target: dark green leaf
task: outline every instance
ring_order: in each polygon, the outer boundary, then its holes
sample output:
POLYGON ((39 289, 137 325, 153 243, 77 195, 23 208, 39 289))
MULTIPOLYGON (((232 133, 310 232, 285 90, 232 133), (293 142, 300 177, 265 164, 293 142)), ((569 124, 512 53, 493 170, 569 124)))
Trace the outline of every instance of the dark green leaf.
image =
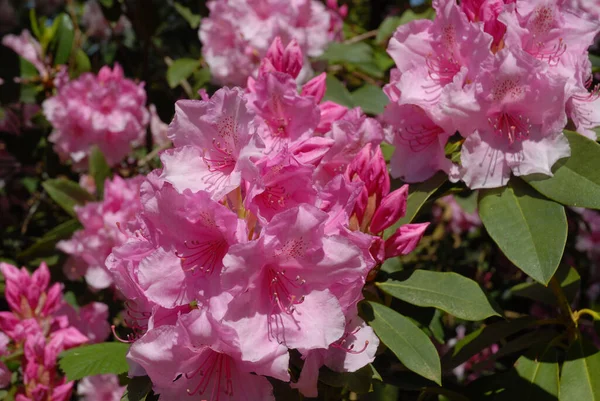
POLYGON ((551 401, 557 399, 559 391, 559 365, 557 359, 556 351, 550 351, 543 356, 538 360, 532 360, 525 356, 521 356, 514 365, 517 373, 528 385, 526 386, 520 385, 515 390, 514 396, 539 401, 551 401))
MULTIPOLYGON (((530 299, 550 305, 557 306, 557 302, 556 297, 553 292, 549 288, 538 283, 522 283, 515 286, 511 289, 513 295, 530 299)), ((565 268, 559 267, 556 276, 568 300, 571 301, 574 299, 580 288, 580 277, 576 269, 568 266, 563 267, 565 268)))
POLYGON ((89 159, 89 173, 94 179, 97 194, 101 200, 103 198, 104 190, 104 186, 105 180, 111 176, 111 169, 109 165, 108 165, 104 156, 100 149, 96 146, 94 146, 91 151, 89 159))
POLYGON ((564 131, 571 148, 571 157, 559 160, 553 167, 554 176, 550 177, 539 174, 535 174, 523 177, 535 189, 549 198, 565 205, 596 209, 600 209, 600 145, 594 141, 574 132, 564 131))
POLYGON ((83 205, 85 202, 94 200, 93 196, 74 182, 66 179, 58 178, 60 179, 53 179, 43 182, 42 185, 50 197, 69 214, 72 216, 77 216, 74 209, 75 205, 83 205))
POLYGON ((114 342, 86 345, 65 351, 60 354, 59 366, 66 375, 68 381, 77 380, 85 377, 108 373, 113 374, 119 374, 127 372, 129 368, 126 359, 126 355, 129 349, 129 344, 114 342))
POLYGON ((348 44, 336 42, 331 42, 327 49, 325 51, 319 58, 319 59, 328 61, 329 63, 334 64, 348 63, 353 64, 367 63, 372 61, 373 55, 373 50, 368 44, 361 42, 348 44))
POLYGON ((481 190, 479 204, 479 214, 487 231, 507 257, 518 267, 538 282, 546 285, 554 274, 562 257, 567 238, 567 223, 566 216, 563 206, 539 195, 520 180, 513 177, 507 187, 481 190))
POLYGON ((390 16, 385 19, 379 27, 376 36, 375 42, 379 44, 385 44, 393 34, 398 27, 412 21, 419 19, 433 19, 435 16, 435 12, 431 7, 422 13, 416 13, 412 10, 408 9, 400 16, 390 16))
POLYGON ((367 393, 372 390, 373 374, 373 369, 371 365, 367 365, 362 368, 354 372, 335 372, 325 367, 321 368, 319 374, 319 380, 330 386, 340 388, 346 388, 350 391, 362 394, 367 393))
POLYGON ((377 86, 370 84, 366 84, 352 93, 353 103, 362 108, 365 113, 377 115, 383 113, 385 106, 388 104, 389 100, 382 90, 382 89, 377 86))
POLYGON ((336 77, 332 75, 327 75, 326 82, 327 90, 324 97, 324 100, 329 100, 344 106, 351 108, 355 107, 354 100, 352 96, 348 90, 343 83, 339 81, 336 77))
POLYGON ((201 16, 192 12, 189 8, 177 2, 173 4, 177 11, 188 23, 192 29, 197 29, 200 24, 201 20, 201 16))
POLYGON ((439 356, 434 346, 428 337, 413 323, 407 318, 387 307, 378 303, 367 302, 362 304, 365 319, 373 329, 381 340, 398 358, 408 369, 441 385, 441 370, 439 356))
POLYGON ((583 340, 578 340, 570 348, 566 360, 563 365, 560 383, 560 401, 600 401, 600 351, 593 345, 583 340))
POLYGON ((74 79, 83 73, 91 71, 91 64, 89 58, 85 52, 81 49, 77 49, 75 56, 75 62, 71 71, 71 75, 74 79))
POLYGON ((167 80, 170 87, 174 88, 179 85, 180 82, 187 79, 191 75, 198 69, 200 68, 200 61, 196 59, 186 58, 182 58, 174 61, 169 67, 167 71, 167 80))
POLYGON ((485 294, 476 282, 458 274, 453 273, 416 270, 411 273, 409 277, 402 281, 392 280, 377 284, 380 289, 389 294, 406 302, 423 307, 432 307, 440 309, 461 319, 476 321, 499 315, 493 308, 485 294))
POLYGON ((121 401, 142 401, 146 399, 146 397, 152 388, 152 383, 148 376, 138 376, 132 378, 128 384, 127 389, 125 393, 121 399, 121 401))
POLYGON ((39 26, 39 24, 37 18, 35 7, 31 7, 29 11, 29 15, 30 25, 33 33, 36 38, 41 38, 41 32, 39 26))
POLYGON ((75 219, 71 219, 57 226, 48 232, 40 239, 24 251, 17 255, 19 260, 28 260, 35 257, 49 254, 54 252, 56 244, 58 241, 69 238, 75 231, 81 228, 81 224, 75 219))
POLYGON ((385 230, 384 235, 384 239, 391 235, 402 225, 411 223, 421 208, 430 197, 447 179, 447 173, 439 172, 428 180, 422 183, 416 184, 411 184, 409 187, 409 193, 407 201, 407 207, 405 216, 400 219, 391 227, 385 230))
POLYGON ((70 18, 67 14, 63 13, 56 17, 60 19, 60 24, 56 33, 55 39, 54 41, 56 48, 54 59, 54 65, 66 64, 71 54, 74 38, 74 31, 73 24, 70 18))

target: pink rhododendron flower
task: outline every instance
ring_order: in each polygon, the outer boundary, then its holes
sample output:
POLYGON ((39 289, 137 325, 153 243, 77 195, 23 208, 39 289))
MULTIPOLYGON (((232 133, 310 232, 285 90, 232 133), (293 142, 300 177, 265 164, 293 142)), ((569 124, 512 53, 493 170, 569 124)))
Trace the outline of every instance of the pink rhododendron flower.
MULTIPOLYGON (((4 363, 0 361, 0 389, 8 387, 11 381, 12 372, 10 371, 4 363)), ((7 355, 8 353, 7 347, 10 341, 9 337, 3 333, 0 333, 0 357, 7 355)))
POLYGON ((113 33, 117 35, 123 33, 123 31, 131 26, 130 21, 123 15, 121 15, 118 21, 112 27, 110 22, 105 18, 99 3, 95 0, 90 0, 85 3, 81 22, 86 28, 86 35, 90 37, 94 37, 98 39, 103 40, 110 38, 113 33))
POLYGON ((214 0, 207 3, 210 13, 209 17, 204 19, 200 27, 199 37, 203 44, 203 56, 209 65, 216 80, 222 84, 244 85, 248 77, 254 75, 273 40, 279 36, 285 46, 294 39, 305 56, 314 57, 322 54, 330 40, 339 37, 341 30, 340 18, 346 11, 340 9, 341 13, 329 12, 323 3, 313 0, 296 0, 292 1, 274 0, 214 0))
POLYGON ((40 43, 32 37, 28 30, 23 30, 19 36, 10 34, 4 36, 2 40, 2 45, 8 47, 14 51, 20 56, 35 66, 39 73, 43 77, 47 77, 49 73, 43 59, 42 50, 40 43))
POLYGON ((149 106, 150 118, 150 130, 152 134, 153 141, 156 146, 163 146, 167 145, 170 141, 168 137, 168 124, 164 123, 160 118, 157 113, 156 107, 153 103, 149 106))
POLYGON ((447 221, 448 227, 451 232, 458 235, 461 234, 474 231, 479 227, 481 227, 482 223, 476 210, 472 212, 467 211, 456 201, 454 196, 449 195, 440 199, 440 203, 445 207, 437 207, 434 211, 434 216, 441 221, 447 221))
POLYGON ((120 401, 126 389, 126 386, 120 386, 118 376, 109 374, 97 375, 83 378, 77 385, 77 392, 83 401, 120 401))
POLYGON ((105 266, 106 257, 110 254, 112 248, 124 242, 127 238, 125 231, 128 229, 126 223, 134 219, 141 207, 139 195, 139 189, 143 178, 139 177, 126 180, 116 176, 111 180, 107 179, 105 183, 104 194, 104 200, 99 202, 88 202, 85 206, 76 206, 76 212, 83 229, 76 232, 71 239, 61 241, 57 244, 57 248, 71 256, 71 261, 65 265, 65 272, 70 279, 75 279, 84 276, 89 286, 95 289, 101 289, 110 287, 113 281, 105 266))
POLYGON ((169 400, 192 395, 199 399, 274 400, 267 376, 289 382, 289 349, 298 349, 305 359, 305 367, 297 386, 306 394, 315 394, 317 369, 324 364, 340 372, 354 371, 373 361, 379 340, 359 317, 357 309, 367 277, 388 257, 409 253, 417 244, 427 224, 410 225, 398 227, 391 243, 382 239, 382 232, 396 223, 406 210, 407 186, 391 191, 389 176, 379 145, 383 138, 383 127, 357 109, 349 111, 334 103, 320 104, 325 90, 324 76, 316 77, 299 92, 294 80, 304 58, 294 43, 286 47, 275 40, 259 72, 246 91, 224 88, 200 101, 186 100, 177 102, 175 119, 167 131, 175 147, 162 153, 163 169, 150 173, 141 187, 141 208, 138 217, 122 232, 128 239, 114 247, 105 264, 126 301, 125 322, 132 332, 125 341, 133 343, 128 357, 132 376, 148 374, 154 383, 154 391, 169 400))
POLYGON ((145 107, 146 95, 142 84, 137 84, 124 77, 122 68, 117 63, 112 70, 105 65, 96 76, 90 73, 83 74, 77 79, 59 88, 57 95, 46 100, 42 105, 46 117, 55 128, 49 138, 54 145, 55 150, 63 160, 71 160, 75 168, 79 170, 85 169, 89 150, 94 145, 98 146, 111 166, 116 165, 129 153, 130 149, 143 141, 149 118, 149 114, 145 107))

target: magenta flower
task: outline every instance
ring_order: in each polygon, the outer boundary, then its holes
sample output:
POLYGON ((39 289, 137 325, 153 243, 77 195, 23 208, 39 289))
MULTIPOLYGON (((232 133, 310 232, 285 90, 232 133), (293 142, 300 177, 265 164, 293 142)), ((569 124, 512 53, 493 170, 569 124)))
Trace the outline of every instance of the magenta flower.
POLYGON ((57 95, 46 100, 42 105, 46 117, 55 129, 49 138, 62 160, 71 160, 77 170, 85 170, 88 153, 93 145, 97 145, 103 153, 108 163, 112 166, 118 164, 129 152, 132 145, 142 144, 149 118, 149 114, 145 107, 146 97, 143 84, 137 84, 124 77, 122 68, 117 63, 112 70, 106 66, 101 69, 97 76, 87 73, 59 88, 57 95))
POLYGON ((82 397, 82 401, 120 401, 126 389, 126 386, 120 386, 118 377, 115 375, 106 374, 102 375, 92 376, 83 378, 77 385, 77 393, 82 397))
POLYGON ((33 64, 38 71, 41 77, 44 79, 48 78, 49 72, 45 64, 40 43, 32 37, 28 30, 23 30, 19 36, 10 34, 4 36, 1 44, 11 49, 24 59, 33 64))

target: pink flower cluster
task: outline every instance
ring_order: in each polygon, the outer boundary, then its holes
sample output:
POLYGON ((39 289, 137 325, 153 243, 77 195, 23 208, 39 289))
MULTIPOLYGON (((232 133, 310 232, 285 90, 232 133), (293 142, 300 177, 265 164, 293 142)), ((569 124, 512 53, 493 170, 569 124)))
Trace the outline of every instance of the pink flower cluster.
POLYGON ((579 133, 595 139, 593 127, 600 125, 599 89, 588 91, 591 80, 591 67, 587 50, 600 30, 600 24, 577 10, 572 11, 565 0, 466 0, 457 5, 455 0, 435 0, 436 17, 434 21, 418 20, 399 27, 389 44, 388 51, 396 63, 390 84, 384 89, 391 101, 383 116, 391 127, 388 140, 397 146, 391 162, 392 175, 408 182, 424 181, 440 170, 447 172, 454 181, 462 180, 471 188, 486 188, 504 186, 512 174, 519 176, 535 173, 552 175, 551 168, 557 160, 570 155, 569 143, 561 132, 569 119, 579 133), (444 152, 447 141, 458 131, 462 137, 461 166, 453 165, 444 152))
POLYGON ((307 396, 316 396, 318 370, 323 364, 336 371, 353 371, 373 361, 379 340, 356 312, 367 275, 386 258, 408 253, 416 246, 427 224, 403 225, 385 242, 381 234, 405 213, 407 186, 391 192, 389 178, 379 145, 384 134, 378 122, 363 115, 359 109, 348 110, 332 102, 321 103, 325 88, 325 74, 312 79, 298 92, 295 79, 302 66, 303 54, 293 40, 285 49, 279 39, 273 43, 257 77, 248 90, 224 88, 202 101, 186 100, 177 101, 175 117, 168 130, 175 147, 161 153, 163 169, 152 172, 141 186, 142 211, 137 218, 141 228, 107 258, 107 266, 127 301, 126 321, 133 330, 129 355, 133 375, 150 375, 156 392, 166 399, 183 399, 189 395, 208 400, 275 400, 267 376, 290 382, 307 396), (302 374, 292 380, 289 368, 289 349, 297 349, 305 358, 302 374))
MULTIPOLYGON (((25 268, 20 269, 5 263, 0 263, 0 271, 4 276, 6 284, 5 297, 11 310, 7 312, 0 312, 0 356, 4 356, 6 360, 18 360, 22 363, 23 386, 17 389, 16 401, 35 401, 39 400, 62 401, 70 399, 73 383, 65 380, 60 373, 57 366, 57 356, 62 351, 90 341, 89 335, 99 341, 103 340, 110 334, 106 319, 108 315, 107 305, 94 303, 82 308, 77 312, 63 301, 61 284, 50 285, 50 273, 44 262, 31 276, 25 268), (97 318, 103 318, 103 323, 97 318)), ((10 385, 12 372, 0 361, 0 389, 10 385)))
POLYGON ((122 68, 117 64, 112 70, 106 66, 101 69, 97 75, 86 73, 60 87, 56 95, 46 100, 42 105, 45 116, 54 128, 49 138, 62 160, 72 160, 74 167, 80 170, 85 169, 90 148, 94 145, 98 146, 111 166, 120 162, 129 152, 131 147, 142 143, 149 120, 149 113, 145 107, 146 95, 143 84, 138 84, 124 77, 122 68))
POLYGON ((213 77, 221 84, 243 86, 249 76, 254 76, 272 41, 279 36, 287 44, 294 38, 307 56, 314 57, 322 54, 328 43, 341 35, 342 22, 347 13, 347 6, 337 7, 337 0, 328 0, 328 6, 323 5, 319 0, 214 0, 207 3, 210 13, 208 18, 203 19, 199 32, 204 57, 211 69, 213 77))
POLYGON ((456 201, 454 196, 448 195, 439 200, 443 207, 438 207, 433 210, 434 215, 440 222, 445 221, 447 222, 448 228, 452 233, 457 235, 474 232, 477 228, 481 227, 482 223, 477 211, 468 212, 456 201))
POLYGON ((57 248, 71 256, 65 265, 64 270, 67 277, 72 280, 76 280, 84 276, 87 283, 94 291, 110 287, 113 283, 111 275, 105 267, 105 261, 113 247, 123 244, 127 240, 130 227, 126 223, 135 219, 136 214, 141 210, 139 191, 140 186, 143 180, 141 176, 129 179, 124 179, 116 175, 112 180, 106 179, 104 190, 104 200, 97 202, 90 202, 83 206, 76 206, 77 216, 84 228, 78 231, 68 240, 61 241, 57 244, 57 248))

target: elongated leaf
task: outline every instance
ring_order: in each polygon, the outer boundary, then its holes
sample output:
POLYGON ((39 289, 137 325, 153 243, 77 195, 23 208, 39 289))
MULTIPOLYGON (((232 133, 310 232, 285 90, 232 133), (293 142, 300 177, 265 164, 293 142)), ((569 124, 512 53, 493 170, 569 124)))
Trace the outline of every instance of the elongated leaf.
POLYGON ((126 355, 129 348, 129 344, 115 342, 81 346, 65 351, 60 354, 59 366, 66 375, 68 380, 78 380, 84 377, 108 373, 115 374, 119 374, 127 372, 129 368, 126 360, 126 355))
POLYGON ((445 183, 447 179, 447 174, 440 172, 428 180, 422 183, 409 185, 409 195, 408 195, 406 212, 405 216, 400 219, 391 227, 385 230, 384 234, 384 238, 386 238, 393 234, 400 226, 412 222, 421 208, 436 190, 445 183))
POLYGON ((66 64, 70 57, 74 39, 74 31, 73 24, 70 18, 67 14, 63 13, 56 17, 60 19, 60 24, 58 27, 55 38, 56 48, 54 60, 55 65, 66 64))
POLYGON ((416 373, 441 385, 441 367, 438 353, 429 338, 415 325, 407 318, 385 306, 374 302, 368 302, 363 304, 364 306, 363 310, 366 319, 381 340, 398 358, 406 367, 416 373))
MULTIPOLYGON (((557 305, 556 295, 547 287, 535 282, 519 283, 511 289, 513 295, 530 299, 550 305, 555 306, 557 305)), ((560 266, 555 276, 559 282, 568 300, 571 301, 574 299, 580 288, 580 277, 576 269, 568 266, 564 268, 560 266)))
POLYGON ((48 232, 40 239, 24 251, 18 255, 18 258, 28 260, 34 257, 44 256, 55 252, 56 243, 61 240, 69 238, 75 231, 81 228, 81 224, 75 219, 71 219, 57 226, 48 232))
POLYGON ((451 352, 446 353, 442 361, 445 371, 451 370, 465 362, 474 355, 486 348, 533 325, 535 321, 533 318, 525 317, 509 321, 502 321, 491 324, 481 328, 469 334, 462 339, 458 341, 454 348, 451 352))
POLYGON ((201 16, 192 12, 189 8, 177 2, 173 4, 177 11, 188 23, 192 29, 197 29, 200 24, 201 20, 201 16))
POLYGON ((170 87, 174 88, 179 85, 180 82, 186 79, 196 71, 200 68, 200 61, 196 59, 185 58, 181 58, 174 61, 169 67, 167 71, 167 80, 170 87))
POLYGON ((334 76, 329 74, 326 79, 326 83, 327 89, 323 100, 329 100, 344 106, 351 108, 355 107, 354 100, 345 85, 334 76))
POLYGON ((348 63, 357 64, 370 62, 372 60, 373 54, 372 48, 367 44, 363 42, 348 44, 336 42, 331 42, 325 52, 318 58, 334 64, 339 63, 348 63))
POLYGON ((560 383, 560 401, 600 401, 600 351, 593 345, 585 341, 578 340, 570 348, 566 360, 563 365, 560 383))
POLYGON ((507 187, 484 190, 480 191, 479 208, 479 213, 486 230, 504 253, 514 264, 538 282, 546 285, 557 269, 565 247, 567 234, 567 221, 564 209, 560 204, 544 198, 538 194, 520 180, 513 178, 507 187))
POLYGON ((104 185, 106 178, 110 177, 111 173, 111 168, 107 163, 105 158, 103 154, 97 146, 93 146, 89 159, 89 173, 94 179, 97 194, 102 200, 104 192, 104 185))
POLYGON ((515 395, 521 397, 526 400, 528 399, 542 401, 546 400, 550 401, 558 399, 559 389, 559 373, 560 371, 558 362, 556 352, 553 350, 548 352, 538 360, 532 360, 525 356, 521 356, 515 364, 515 368, 520 377, 530 385, 525 386, 519 385, 515 395))
POLYGON ((367 84, 352 93, 352 97, 355 104, 363 109, 364 112, 376 115, 383 113, 385 107, 389 101, 387 97, 379 87, 371 84, 367 84))
POLYGON ((600 145, 594 141, 574 132, 564 131, 571 148, 571 157, 559 160, 553 168, 554 177, 549 177, 538 174, 524 176, 525 180, 538 191, 551 199, 563 204, 571 206, 600 209, 600 145))
POLYGON ((69 180, 60 178, 61 179, 53 179, 43 182, 42 185, 50 197, 69 214, 75 218, 76 214, 74 210, 75 205, 83 205, 85 202, 94 200, 92 195, 74 182, 69 180))
POLYGON ((381 283, 377 283, 378 287, 387 293, 406 302, 423 307, 435 307, 462 319, 475 321, 482 320, 488 317, 499 315, 491 305, 485 294, 476 282, 460 275, 455 273, 436 272, 421 270, 416 270, 406 279, 401 281, 391 280, 381 283))

